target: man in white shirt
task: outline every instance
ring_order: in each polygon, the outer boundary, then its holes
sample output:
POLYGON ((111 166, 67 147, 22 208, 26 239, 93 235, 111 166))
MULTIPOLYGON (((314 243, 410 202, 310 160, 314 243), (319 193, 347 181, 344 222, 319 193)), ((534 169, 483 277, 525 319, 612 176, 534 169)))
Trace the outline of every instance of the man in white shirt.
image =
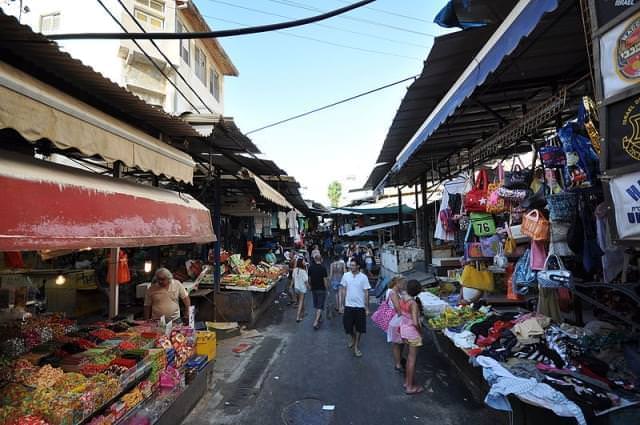
POLYGON ((355 357, 361 357, 362 353, 359 349, 361 334, 366 333, 366 322, 369 311, 368 302, 370 285, 367 276, 360 272, 360 266, 357 261, 353 260, 350 263, 350 272, 344 274, 340 283, 341 287, 341 299, 344 301, 339 304, 346 306, 344 308, 343 323, 345 332, 352 337, 348 346, 353 349, 355 357))

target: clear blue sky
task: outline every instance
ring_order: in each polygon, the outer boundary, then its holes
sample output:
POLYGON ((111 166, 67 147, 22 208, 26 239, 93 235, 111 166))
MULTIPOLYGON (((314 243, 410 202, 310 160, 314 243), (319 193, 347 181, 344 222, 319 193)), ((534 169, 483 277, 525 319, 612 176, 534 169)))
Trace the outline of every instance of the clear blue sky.
MULTIPOLYGON (((276 121, 421 72, 423 61, 432 45, 433 37, 420 33, 443 34, 445 30, 432 23, 434 16, 445 4, 446 0, 378 0, 369 6, 344 15, 358 20, 337 17, 315 24, 283 31, 220 39, 221 43, 239 70, 241 76, 225 78, 225 115, 234 117, 242 131, 246 132, 276 121), (325 43, 342 44, 353 49, 325 43), (381 52, 386 54, 362 51, 358 49, 381 52), (401 17, 380 10, 407 16, 401 17), (299 37, 311 37, 322 42, 299 37)), ((364 183, 375 162, 390 124, 410 82, 406 82, 346 104, 250 135, 262 151, 302 184, 304 196, 328 205, 327 187, 331 181, 355 175, 360 184, 364 183)), ((348 1, 339 0, 195 0, 196 4, 213 29, 225 29, 271 23, 318 14, 314 9, 329 10, 344 6, 348 1)))

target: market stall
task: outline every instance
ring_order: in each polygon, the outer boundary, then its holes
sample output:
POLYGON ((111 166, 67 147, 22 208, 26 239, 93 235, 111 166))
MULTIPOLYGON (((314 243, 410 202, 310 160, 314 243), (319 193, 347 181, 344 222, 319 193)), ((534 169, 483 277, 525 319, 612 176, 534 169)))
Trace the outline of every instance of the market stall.
MULTIPOLYGON (((437 38, 420 79, 411 87, 396 116, 382 152, 395 158, 378 160, 389 165, 373 171, 368 184, 379 190, 386 185, 402 186, 421 182, 424 208, 428 191, 435 189, 442 193, 432 231, 433 265, 441 283, 423 303, 430 318, 428 327, 440 350, 460 374, 476 400, 498 410, 513 411, 513 424, 550 423, 608 424, 638 422, 640 394, 639 297, 638 195, 637 118, 637 33, 640 5, 629 2, 548 1, 496 6, 505 10, 499 25, 468 29, 437 38), (408 112, 418 99, 424 100, 424 114, 408 112), (443 67, 453 71, 448 75, 432 74, 443 67), (441 92, 430 87, 440 85, 441 92)), ((423 229, 428 229, 427 210, 423 209, 423 229)))
POLYGON ((49 315, 11 324, 3 324, 0 330, 3 336, 0 399, 0 424, 88 424, 175 423, 180 421, 205 392, 215 355, 215 335, 207 332, 194 332, 192 328, 179 326, 159 327, 158 323, 144 322, 118 322, 98 323, 85 326, 57 315, 49 315))

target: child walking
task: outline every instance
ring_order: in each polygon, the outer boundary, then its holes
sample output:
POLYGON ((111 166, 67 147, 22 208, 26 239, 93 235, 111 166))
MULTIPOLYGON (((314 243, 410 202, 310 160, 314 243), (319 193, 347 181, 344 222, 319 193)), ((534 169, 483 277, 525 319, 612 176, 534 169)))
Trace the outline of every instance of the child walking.
POLYGON ((400 335, 403 342, 407 345, 409 350, 406 365, 405 381, 404 385, 406 394, 412 395, 420 393, 424 391, 423 387, 415 384, 415 370, 417 353, 419 348, 423 345, 422 340, 422 328, 420 320, 422 308, 418 295, 422 289, 420 283, 416 280, 410 280, 407 284, 407 290, 401 297, 399 304, 400 310, 400 335))

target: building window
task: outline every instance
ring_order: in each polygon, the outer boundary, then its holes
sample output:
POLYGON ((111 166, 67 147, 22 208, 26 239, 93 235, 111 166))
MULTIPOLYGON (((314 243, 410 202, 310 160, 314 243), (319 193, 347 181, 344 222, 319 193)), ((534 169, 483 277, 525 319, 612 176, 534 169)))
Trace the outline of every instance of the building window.
POLYGON ((60 13, 52 13, 54 14, 42 15, 40 19, 40 29, 41 33, 45 34, 49 34, 58 31, 60 28, 60 13))
POLYGON ((206 56, 202 50, 196 46, 195 49, 195 72, 196 76, 200 79, 206 87, 207 80, 206 76, 207 64, 206 56))
POLYGON ((220 76, 216 69, 211 67, 210 71, 209 86, 209 90, 216 100, 220 101, 220 76))
POLYGON ((164 3, 163 1, 155 0, 135 0, 136 5, 140 5, 160 13, 161 14, 165 13, 164 12, 164 3))
MULTIPOLYGON (((180 55, 184 62, 188 65, 190 64, 190 40, 186 39, 180 39, 180 55)), ((184 33, 188 32, 185 26, 178 20, 176 23, 176 29, 178 33, 184 33)))
POLYGON ((143 24, 150 28, 159 30, 163 29, 164 23, 164 19, 160 17, 151 14, 145 11, 136 8, 134 10, 134 14, 137 20, 143 24))

